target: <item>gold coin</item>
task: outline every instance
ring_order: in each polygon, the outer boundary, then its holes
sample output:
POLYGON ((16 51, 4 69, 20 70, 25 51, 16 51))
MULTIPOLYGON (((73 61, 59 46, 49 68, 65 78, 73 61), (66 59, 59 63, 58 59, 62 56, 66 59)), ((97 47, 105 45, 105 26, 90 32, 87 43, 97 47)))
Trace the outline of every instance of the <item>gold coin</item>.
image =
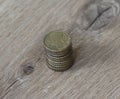
POLYGON ((61 32, 51 32, 45 36, 44 41, 44 45, 46 50, 52 52, 58 52, 56 53, 61 52, 62 52, 67 50, 67 52, 71 45, 71 39, 69 35, 65 33, 61 32))
POLYGON ((64 56, 58 57, 52 56, 48 54, 46 55, 46 59, 47 58, 53 61, 60 62, 67 60, 69 60, 73 58, 73 56, 72 51, 70 52, 64 56))
POLYGON ((48 50, 46 50, 46 54, 54 57, 61 57, 66 55, 70 52, 72 52, 72 46, 69 46, 66 50, 59 52, 52 52, 48 50))
POLYGON ((46 59, 47 63, 49 63, 51 66, 56 67, 66 68, 66 66, 69 66, 73 64, 73 59, 66 60, 61 62, 56 62, 49 59, 46 59))
POLYGON ((64 71, 69 69, 69 67, 70 69, 72 65, 70 65, 63 67, 55 67, 51 65, 47 62, 46 61, 48 68, 49 68, 55 71, 64 71))

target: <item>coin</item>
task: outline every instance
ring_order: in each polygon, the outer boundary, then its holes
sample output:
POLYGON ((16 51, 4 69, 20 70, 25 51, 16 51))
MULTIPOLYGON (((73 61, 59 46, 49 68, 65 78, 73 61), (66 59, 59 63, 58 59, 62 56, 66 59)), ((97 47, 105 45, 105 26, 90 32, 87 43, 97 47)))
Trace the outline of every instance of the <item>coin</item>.
POLYGON ((69 46, 67 49, 59 52, 54 52, 47 50, 45 50, 48 55, 55 57, 61 57, 66 55, 70 52, 72 51, 72 46, 69 46))
POLYGON ((55 67, 51 65, 47 62, 46 61, 48 68, 49 68, 55 71, 64 71, 70 68, 72 65, 70 65, 63 67, 55 67))
POLYGON ((47 58, 53 61, 60 62, 64 61, 65 60, 69 60, 73 58, 73 55, 71 50, 69 53, 64 56, 58 57, 52 56, 48 54, 46 55, 46 59, 47 58))
POLYGON ((65 33, 61 32, 51 32, 45 36, 44 42, 44 46, 46 50, 46 52, 54 56, 54 55, 57 56, 55 55, 60 56, 61 56, 65 54, 71 49, 71 44, 72 46, 71 41, 71 39, 69 35, 65 33))
POLYGON ((59 62, 56 62, 49 59, 46 59, 46 60, 51 66, 56 67, 64 67, 65 68, 67 66, 71 65, 73 62, 73 60, 71 59, 59 62))

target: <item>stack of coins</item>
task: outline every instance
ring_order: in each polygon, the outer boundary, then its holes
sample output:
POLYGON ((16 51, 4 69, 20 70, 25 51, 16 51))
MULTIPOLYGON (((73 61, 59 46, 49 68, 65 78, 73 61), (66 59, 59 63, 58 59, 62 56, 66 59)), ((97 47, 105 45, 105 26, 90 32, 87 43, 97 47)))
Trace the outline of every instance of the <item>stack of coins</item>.
POLYGON ((73 60, 72 49, 72 45, 70 36, 68 34, 61 32, 51 32, 45 36, 44 41, 44 46, 46 53, 46 62, 48 67, 53 70, 58 71, 64 71, 70 68, 73 64, 73 60))

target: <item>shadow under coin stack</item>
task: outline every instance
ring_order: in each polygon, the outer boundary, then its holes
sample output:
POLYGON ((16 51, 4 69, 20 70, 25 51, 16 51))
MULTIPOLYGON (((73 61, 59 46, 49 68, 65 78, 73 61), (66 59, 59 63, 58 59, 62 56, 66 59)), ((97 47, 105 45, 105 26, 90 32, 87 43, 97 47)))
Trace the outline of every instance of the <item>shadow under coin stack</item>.
POLYGON ((51 32, 45 36, 44 41, 44 46, 46 53, 46 62, 48 67, 53 70, 58 71, 64 71, 68 69, 72 66, 74 61, 73 60, 72 49, 72 45, 70 36, 68 34, 61 32, 51 32))

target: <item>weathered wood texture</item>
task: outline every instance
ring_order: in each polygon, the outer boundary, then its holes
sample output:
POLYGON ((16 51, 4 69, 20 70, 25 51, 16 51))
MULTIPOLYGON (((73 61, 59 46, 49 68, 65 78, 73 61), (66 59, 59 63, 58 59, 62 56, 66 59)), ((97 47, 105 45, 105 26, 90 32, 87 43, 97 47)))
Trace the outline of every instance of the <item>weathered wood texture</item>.
POLYGON ((115 8, 110 6, 110 8, 101 8, 97 14, 95 4, 99 5, 101 0, 92 1, 90 0, 0 0, 0 99, 120 99, 120 29, 119 6, 119 0, 106 0, 106 2, 111 2, 115 4, 115 8), (54 30, 59 30, 68 32, 71 36, 73 41, 73 46, 76 59, 73 67, 67 71, 63 72, 55 72, 47 68, 45 62, 45 58, 43 46, 43 38, 48 32, 54 30), (33 73, 26 75, 23 71, 24 65, 30 64, 34 69, 33 73), (106 16, 112 13, 111 9, 116 11, 109 21, 108 19, 111 18, 106 16), (100 19, 104 20, 105 23, 102 27, 103 21, 100 19), (86 16, 89 20, 84 20, 86 16), (107 17, 107 19, 103 19, 107 17))

